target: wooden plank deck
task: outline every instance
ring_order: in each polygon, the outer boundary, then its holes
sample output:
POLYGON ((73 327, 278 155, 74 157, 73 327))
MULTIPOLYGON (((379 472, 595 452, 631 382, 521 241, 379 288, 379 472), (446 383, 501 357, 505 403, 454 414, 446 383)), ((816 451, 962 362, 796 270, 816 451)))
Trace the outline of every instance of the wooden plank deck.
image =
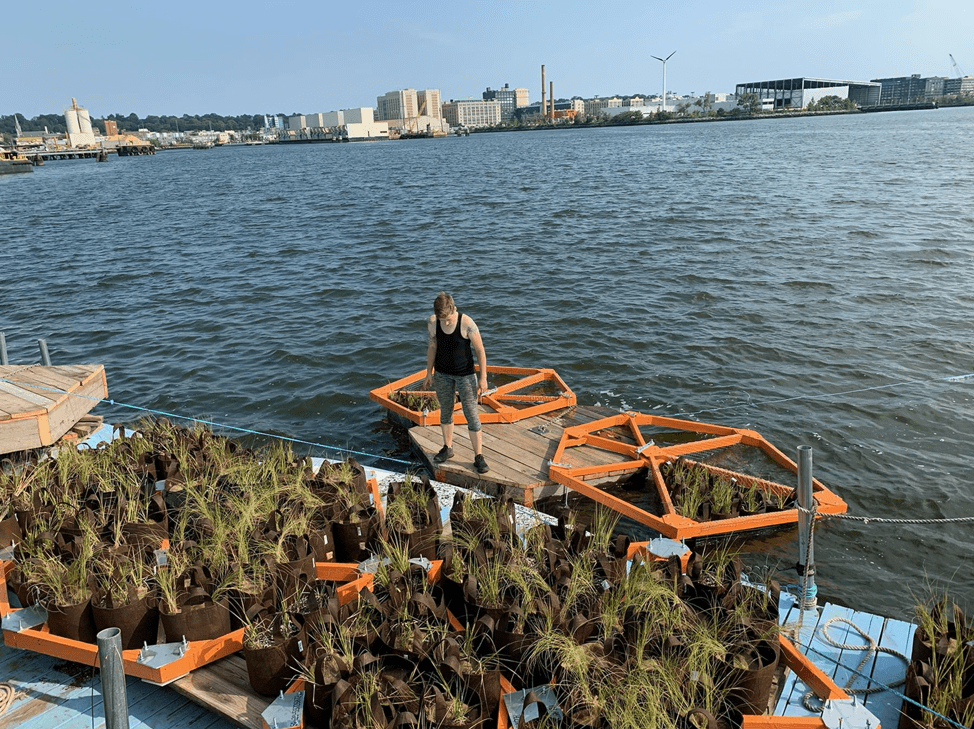
MULTIPOLYGON (((482 424, 483 453, 491 470, 486 474, 478 474, 473 467, 473 452, 465 425, 455 426, 453 442, 454 458, 442 464, 433 464, 433 458, 443 445, 440 426, 413 426, 408 431, 411 442, 437 480, 463 487, 477 489, 492 495, 509 493, 520 503, 531 506, 540 499, 562 495, 565 488, 548 477, 548 463, 554 454, 565 428, 589 422, 617 414, 615 410, 594 406, 575 406, 549 413, 535 416, 513 423, 482 424)), ((593 448, 579 446, 566 455, 574 465, 604 465, 624 461, 624 456, 593 448)), ((630 443, 634 442, 621 428, 615 428, 616 436, 630 443)), ((615 482, 617 478, 611 477, 591 481, 595 485, 615 482)))
POLYGON ((104 366, 95 364, 91 365, 44 366, 40 365, 12 365, 0 366, 0 455, 52 445, 66 433, 102 399, 108 395, 104 366))
MULTIPOLYGON (((857 611, 828 603, 819 610, 806 611, 802 619, 801 634, 795 641, 798 648, 840 687, 869 688, 879 683, 888 686, 905 678, 907 662, 886 652, 873 652, 862 668, 858 668, 867 654, 866 650, 837 648, 823 634, 824 628, 832 642, 852 646, 865 646, 868 641, 847 623, 835 622, 825 627, 832 618, 845 618, 852 622, 881 646, 890 648, 909 657, 915 625, 905 622, 857 611)), ((896 692, 883 691, 856 698, 878 718, 883 729, 894 729, 898 723, 903 700, 896 692)), ((791 673, 785 681, 773 714, 780 716, 806 717, 815 715, 804 707, 802 700, 809 688, 791 673)), ((800 613, 793 597, 782 594, 781 622, 783 626, 797 628, 800 613)), ((813 700, 813 707, 820 703, 813 700)))
MULTIPOLYGON (((100 678, 97 670, 43 655, 10 648, 0 643, 0 680, 13 687, 16 692, 12 705, 0 718, 0 729, 98 729, 105 726, 105 720, 100 678)), ((169 688, 156 686, 130 677, 126 681, 130 729, 179 729, 186 726, 195 729, 231 729, 235 726, 245 726, 260 729, 261 723, 245 725, 235 724, 190 701, 169 688)))

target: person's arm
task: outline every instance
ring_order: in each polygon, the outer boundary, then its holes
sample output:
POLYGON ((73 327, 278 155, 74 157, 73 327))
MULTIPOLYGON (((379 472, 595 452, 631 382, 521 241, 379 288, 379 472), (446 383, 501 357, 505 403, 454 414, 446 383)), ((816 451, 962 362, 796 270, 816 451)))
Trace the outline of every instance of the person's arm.
POLYGON ((478 389, 482 392, 487 390, 487 364, 485 350, 479 330, 475 322, 468 317, 464 317, 467 324, 467 331, 462 333, 470 342, 479 366, 478 389))
POLYGON ((428 337, 427 362, 426 366, 427 372, 423 387, 428 389, 432 382, 436 353, 437 349, 435 324, 436 320, 435 315, 428 320, 428 337))

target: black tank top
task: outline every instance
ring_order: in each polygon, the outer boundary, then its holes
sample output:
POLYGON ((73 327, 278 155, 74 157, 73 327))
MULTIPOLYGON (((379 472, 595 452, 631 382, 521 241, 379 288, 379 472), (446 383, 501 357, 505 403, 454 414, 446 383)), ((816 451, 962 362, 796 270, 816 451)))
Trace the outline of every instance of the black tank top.
POLYGON ((470 341, 461 336, 462 314, 458 314, 457 324, 452 334, 448 334, 443 331, 439 318, 437 321, 437 346, 434 367, 435 371, 454 376, 465 376, 475 373, 473 356, 470 341))

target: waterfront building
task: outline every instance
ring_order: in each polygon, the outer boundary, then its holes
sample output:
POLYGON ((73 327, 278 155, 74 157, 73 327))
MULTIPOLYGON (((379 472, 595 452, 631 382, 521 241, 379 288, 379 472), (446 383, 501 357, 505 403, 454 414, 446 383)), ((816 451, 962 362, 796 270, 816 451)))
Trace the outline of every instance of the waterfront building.
POLYGON ((263 117, 263 129, 279 129, 280 125, 278 117, 274 115, 268 115, 264 114, 263 117))
POLYGON ((589 116, 593 116, 610 108, 618 108, 623 106, 622 99, 617 97, 605 98, 596 98, 584 101, 584 113, 589 116))
POLYGON ((489 86, 482 95, 483 101, 499 101, 501 108, 501 117, 502 121, 509 121, 514 117, 515 111, 519 108, 529 106, 529 93, 527 88, 519 88, 511 89, 507 83, 502 89, 493 90, 489 86))
POLYGON ((442 103, 439 89, 428 89, 417 92, 417 116, 422 117, 424 116, 439 119, 442 117, 442 103))
POLYGON ((109 137, 118 136, 118 126, 116 121, 112 120, 104 120, 105 130, 105 136, 109 137))
POLYGON ((443 104, 443 114, 447 122, 452 126, 480 127, 497 125, 501 120, 501 103, 495 100, 460 99, 462 100, 452 100, 443 104))
POLYGON ((944 84, 944 96, 965 95, 974 95, 974 77, 970 76, 966 76, 961 78, 947 79, 944 84))
POLYGON ((307 128, 306 119, 304 115, 295 115, 286 118, 283 125, 283 129, 295 131, 305 128, 307 128))
POLYGON ((880 103, 880 94, 881 84, 875 80, 870 82, 800 77, 796 78, 744 83, 736 85, 735 96, 739 99, 742 94, 756 94, 762 110, 784 109, 803 109, 809 104, 827 96, 837 96, 843 99, 849 99, 861 106, 872 106, 880 103))
POLYGON ((401 121, 407 118, 418 116, 418 101, 416 89, 403 89, 396 91, 391 91, 377 98, 376 120, 401 121))
POLYGON ((880 99, 878 103, 882 105, 901 104, 910 104, 923 102, 936 101, 944 96, 946 83, 951 80, 944 77, 923 77, 919 74, 914 74, 910 76, 875 79, 873 81, 881 85, 880 99))

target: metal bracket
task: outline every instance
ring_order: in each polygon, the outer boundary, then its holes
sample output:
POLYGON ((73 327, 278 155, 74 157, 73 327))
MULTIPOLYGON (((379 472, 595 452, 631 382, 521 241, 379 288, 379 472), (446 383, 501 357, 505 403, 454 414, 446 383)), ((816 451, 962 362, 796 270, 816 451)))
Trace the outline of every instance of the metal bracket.
POLYGON ((12 542, 9 546, 0 548, 0 561, 14 561, 14 550, 15 544, 12 542))
POLYGON ((652 440, 649 440, 648 442, 641 446, 636 449, 636 454, 642 454, 646 450, 651 447, 655 447, 656 443, 652 440))
POLYGON ((528 429, 528 431, 541 435, 548 433, 548 427, 542 424, 528 429))
MULTIPOLYGON (((524 706, 524 700, 528 693, 533 691, 538 697, 548 710, 548 714, 559 722, 563 719, 563 714, 559 706, 551 685, 547 684, 539 687, 504 694, 504 702, 508 713, 511 729, 518 729, 519 722, 524 706)), ((536 704, 532 704, 524 714, 524 721, 529 722, 539 718, 539 710, 536 704)))
POLYGON ((880 720, 853 697, 849 699, 834 699, 826 701, 823 708, 822 721, 828 729, 876 729, 880 724, 880 720))
POLYGON ((553 466, 559 468, 570 469, 574 467, 571 464, 556 462, 549 460, 548 463, 549 467, 553 466))
POLYGON ((481 393, 481 397, 491 395, 497 392, 498 387, 494 387, 484 391, 481 393))
POLYGON ((33 605, 16 610, 4 615, 1 622, 3 630, 14 632, 20 632, 23 630, 39 626, 47 621, 47 611, 39 605, 33 605))
POLYGON ((175 662, 182 658, 185 654, 189 645, 184 636, 182 642, 168 643, 151 646, 144 644, 143 648, 139 651, 137 662, 150 668, 157 669, 175 662))
POLYGON ((267 726, 273 729, 291 729, 302 726, 303 716, 303 710, 305 691, 299 690, 286 694, 282 692, 268 705, 261 715, 267 726))
POLYGON ((655 556, 666 559, 672 556, 676 556, 681 557, 690 551, 688 547, 683 543, 678 541, 662 537, 651 539, 649 546, 649 552, 655 556))
MULTIPOLYGON (((373 556, 357 565, 358 572, 364 573, 375 574, 380 564, 388 564, 392 561, 388 558, 382 558, 373 556)), ((432 562, 428 559, 423 557, 409 559, 409 564, 421 566, 425 572, 429 572, 432 566, 432 562)))

